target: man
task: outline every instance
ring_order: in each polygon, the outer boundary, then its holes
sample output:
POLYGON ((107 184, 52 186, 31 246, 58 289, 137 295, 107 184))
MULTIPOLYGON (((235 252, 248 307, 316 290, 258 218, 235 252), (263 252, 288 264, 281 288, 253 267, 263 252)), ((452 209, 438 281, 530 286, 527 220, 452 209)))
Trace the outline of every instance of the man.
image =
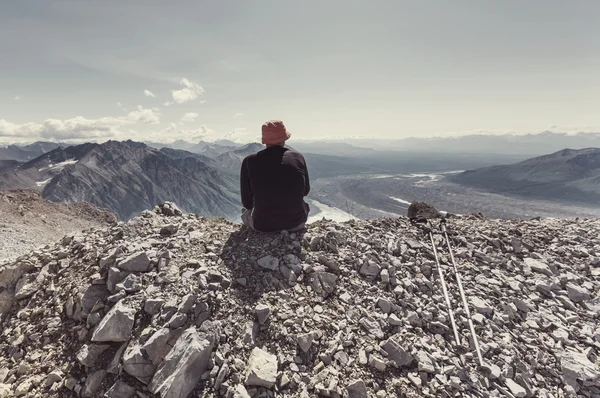
POLYGON ((309 175, 304 157, 298 152, 284 147, 285 141, 292 137, 281 120, 270 120, 262 125, 262 143, 266 145, 266 149, 246 157, 243 161, 241 169, 241 200, 244 208, 242 218, 243 223, 253 229, 263 232, 272 232, 286 230, 291 232, 303 229, 308 218, 309 206, 304 202, 304 198, 310 191, 309 175))

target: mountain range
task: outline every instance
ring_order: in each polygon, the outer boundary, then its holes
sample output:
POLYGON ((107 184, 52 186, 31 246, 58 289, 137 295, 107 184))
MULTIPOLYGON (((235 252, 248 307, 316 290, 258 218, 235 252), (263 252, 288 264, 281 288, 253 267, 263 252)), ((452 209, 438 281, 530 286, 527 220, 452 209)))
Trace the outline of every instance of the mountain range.
POLYGON ((166 148, 159 150, 138 142, 128 141, 109 141, 102 144, 85 144, 64 148, 60 147, 18 167, 17 170, 5 172, 0 175, 0 189, 39 188, 44 198, 57 202, 88 202, 108 209, 116 213, 121 219, 126 220, 143 210, 168 200, 173 200, 185 211, 207 216, 230 217, 239 212, 238 185, 237 176, 210 159, 198 154, 166 148))
POLYGON ((13 160, 21 162, 25 162, 36 158, 44 154, 61 146, 66 146, 65 144, 46 142, 40 142, 42 141, 23 146, 15 145, 9 145, 5 147, 0 147, 0 160, 13 160))
POLYGON ((429 137, 425 138, 415 137, 400 139, 355 139, 351 138, 340 140, 331 140, 309 143, 314 146, 319 146, 326 149, 341 151, 347 150, 347 145, 372 149, 385 152, 393 151, 410 152, 415 152, 471 154, 501 154, 517 156, 533 157, 555 152, 565 148, 580 149, 595 147, 600 147, 600 133, 579 133, 575 134, 557 133, 549 131, 535 134, 474 134, 461 136, 443 137, 429 137))
MULTIPOLYGON (((93 143, 70 146, 58 143, 52 150, 24 163, 18 160, 0 160, 0 190, 31 188, 41 191, 44 198, 59 202, 88 202, 109 209, 125 220, 158 203, 171 200, 179 204, 184 211, 212 217, 236 218, 239 214, 239 171, 243 158, 264 148, 263 144, 253 143, 245 145, 229 141, 189 143, 181 140, 170 144, 109 141, 101 144, 93 143)), ((576 150, 570 149, 527 160, 524 155, 437 153, 420 152, 382 151, 356 147, 347 143, 329 144, 329 153, 346 153, 346 156, 304 152, 327 147, 327 143, 310 146, 294 142, 292 148, 301 150, 307 161, 311 180, 333 181, 344 176, 371 175, 391 175, 462 170, 469 171, 448 176, 449 180, 487 192, 566 203, 599 204, 600 200, 599 149, 576 150)), ((49 149, 46 143, 30 144, 28 151, 49 149)), ((315 198, 326 199, 328 190, 314 191, 315 198)), ((12 150, 13 155, 21 152, 12 150)))
POLYGON ((570 203, 600 205, 600 148, 588 148, 578 150, 566 149, 550 154, 523 161, 515 164, 487 167, 468 171, 447 177, 450 181, 496 193, 507 195, 570 203))

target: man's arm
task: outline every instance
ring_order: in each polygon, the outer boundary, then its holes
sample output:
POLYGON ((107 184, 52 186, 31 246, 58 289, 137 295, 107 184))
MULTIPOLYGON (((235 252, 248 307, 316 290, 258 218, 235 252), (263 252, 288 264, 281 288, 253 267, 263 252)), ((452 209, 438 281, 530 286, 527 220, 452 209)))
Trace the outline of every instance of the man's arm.
POLYGON ((310 190, 310 180, 307 166, 305 160, 303 159, 304 170, 305 174, 305 185, 304 196, 306 196, 309 194, 310 190))
POLYGON ((240 177, 240 185, 241 199, 243 207, 247 209, 253 209, 253 194, 251 188, 250 181, 247 164, 247 157, 242 163, 240 177))

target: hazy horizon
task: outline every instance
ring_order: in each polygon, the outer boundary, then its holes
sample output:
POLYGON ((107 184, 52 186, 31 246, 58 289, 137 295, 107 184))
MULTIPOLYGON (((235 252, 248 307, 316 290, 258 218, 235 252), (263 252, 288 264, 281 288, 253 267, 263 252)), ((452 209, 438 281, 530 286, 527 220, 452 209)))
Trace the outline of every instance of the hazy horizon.
POLYGON ((600 131, 600 82, 596 76, 600 66, 600 27, 594 21, 600 10, 600 3, 589 1, 566 2, 555 0, 480 2, 472 0, 420 3, 387 0, 371 4, 355 1, 284 3, 272 0, 258 2, 196 3, 183 6, 152 2, 83 2, 29 0, 5 3, 0 18, 1 65, 0 74, 0 144, 38 141, 104 141, 108 139, 165 142, 180 138, 190 141, 205 139, 259 140, 260 126, 266 119, 282 118, 297 141, 375 137, 381 139, 481 134, 600 131))

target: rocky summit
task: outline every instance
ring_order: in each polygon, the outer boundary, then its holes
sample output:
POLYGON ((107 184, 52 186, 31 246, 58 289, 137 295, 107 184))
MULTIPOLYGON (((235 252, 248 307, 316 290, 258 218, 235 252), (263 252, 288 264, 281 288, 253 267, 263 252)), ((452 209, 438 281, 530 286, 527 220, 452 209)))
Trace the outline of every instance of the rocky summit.
POLYGON ((580 219, 558 220, 500 221, 465 215, 448 219, 448 228, 484 361, 479 366, 447 250, 440 234, 433 235, 448 286, 461 341, 456 345, 429 239, 406 218, 339 223, 319 221, 300 234, 257 234, 228 222, 172 211, 173 206, 159 207, 111 227, 96 227, 25 255, 0 268, 0 397, 227 397, 231 398, 258 397, 535 397, 600 397, 600 220, 580 219))

